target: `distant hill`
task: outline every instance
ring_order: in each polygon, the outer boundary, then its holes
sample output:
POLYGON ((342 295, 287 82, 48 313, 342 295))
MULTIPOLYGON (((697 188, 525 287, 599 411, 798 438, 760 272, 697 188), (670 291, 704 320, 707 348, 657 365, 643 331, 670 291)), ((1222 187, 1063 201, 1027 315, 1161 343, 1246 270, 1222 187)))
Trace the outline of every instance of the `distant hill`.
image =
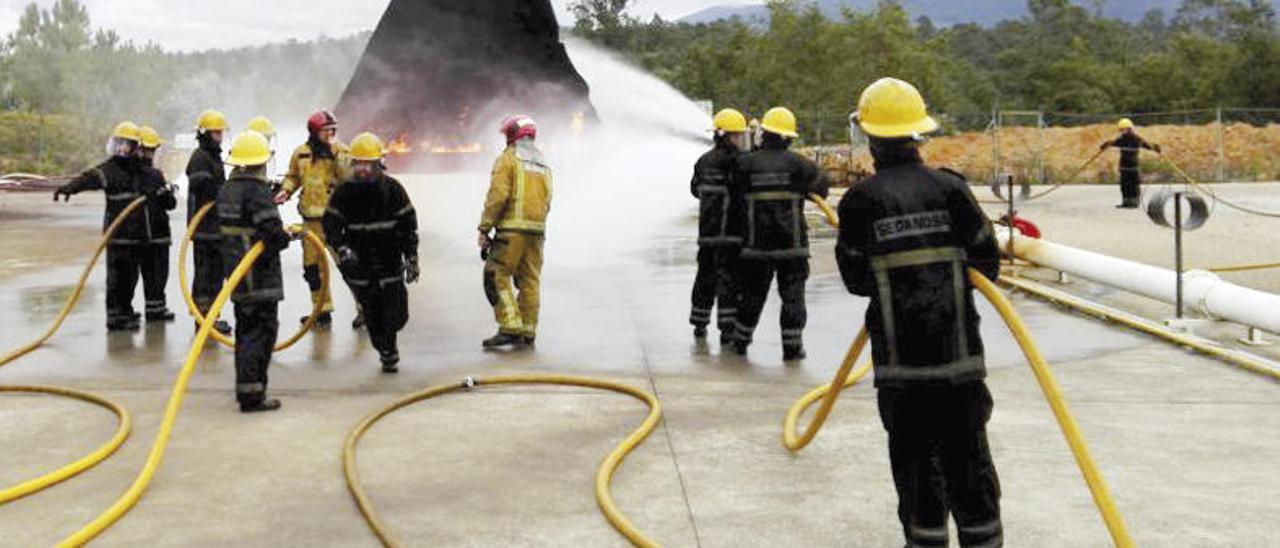
MULTIPOLYGON (((966 1, 934 0, 902 0, 902 4, 914 17, 927 16, 937 25, 944 26, 967 23, 976 23, 986 26, 993 25, 1001 21, 1020 18, 1027 14, 1027 0, 980 0, 966 1)), ((1104 15, 1133 22, 1140 20, 1149 10, 1163 9, 1167 17, 1172 16, 1182 0, 1107 0, 1103 10, 1104 15)), ((682 23, 705 23, 737 17, 747 21, 767 22, 768 12, 764 5, 721 5, 708 8, 680 19, 682 23)), ((814 0, 827 16, 838 17, 845 6, 864 11, 873 10, 879 0, 814 0)), ((1077 1, 1080 5, 1091 7, 1093 2, 1077 1)))

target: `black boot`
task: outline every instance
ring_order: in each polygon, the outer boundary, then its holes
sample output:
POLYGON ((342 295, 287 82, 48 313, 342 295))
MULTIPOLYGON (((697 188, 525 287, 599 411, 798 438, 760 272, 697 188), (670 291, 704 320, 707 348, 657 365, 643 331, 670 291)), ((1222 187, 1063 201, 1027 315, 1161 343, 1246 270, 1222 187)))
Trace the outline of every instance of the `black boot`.
POLYGON ((708 329, 706 325, 694 325, 694 337, 700 339, 706 338, 708 334, 708 329))
MULTIPOLYGON (((232 326, 224 320, 217 320, 214 324, 213 329, 223 335, 231 335, 233 331, 232 326)), ((201 329, 201 323, 197 321, 194 325, 197 332, 201 329)))
POLYGON ((802 346, 798 347, 784 347, 784 361, 789 362, 794 362, 806 359, 807 354, 804 348, 802 346))
MULTIPOLYGON (((320 329, 327 329, 331 327, 332 323, 332 316, 331 312, 324 312, 316 316, 316 320, 313 327, 320 329)), ((305 324, 311 316, 304 316, 300 318, 300 324, 305 324)))
POLYGON ((487 349, 494 349, 504 347, 521 347, 525 345, 525 338, 519 335, 509 334, 500 332, 492 337, 483 341, 482 346, 487 349))
POLYGON ((140 329, 141 325, 139 319, 130 316, 126 316, 107 321, 107 328, 109 332, 117 332, 136 331, 140 329))
POLYGON ((166 308, 160 311, 150 312, 146 313, 146 322, 170 322, 175 320, 176 316, 172 311, 166 308))
POLYGON ((734 354, 741 356, 747 356, 750 342, 738 339, 733 341, 730 347, 730 351, 734 354))
POLYGON ((528 335, 522 337, 523 345, 527 347, 532 347, 536 346, 536 336, 528 335))
POLYGON ((394 350, 389 352, 379 352, 379 356, 383 365, 383 373, 399 373, 399 352, 394 350))
POLYGON ((274 411, 279 410, 282 406, 281 402, 277 399, 271 398, 265 398, 250 402, 242 401, 240 404, 240 411, 243 413, 253 413, 274 411))

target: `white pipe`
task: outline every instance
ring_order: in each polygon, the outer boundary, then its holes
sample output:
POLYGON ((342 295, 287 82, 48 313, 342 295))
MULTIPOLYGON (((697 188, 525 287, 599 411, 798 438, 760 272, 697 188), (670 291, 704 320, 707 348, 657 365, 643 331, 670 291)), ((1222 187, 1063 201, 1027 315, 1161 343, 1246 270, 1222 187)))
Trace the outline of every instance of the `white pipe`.
MULTIPOLYGON (((1035 264, 1092 280, 1102 284, 1171 304, 1176 302, 1176 272, 1174 271, 1024 236, 1019 233, 1014 239, 1014 255, 1035 264)), ((1280 334, 1280 296, 1229 283, 1212 273, 1202 270, 1184 271, 1184 303, 1199 310, 1210 317, 1222 319, 1280 334)), ((1009 231, 1003 227, 996 230, 1001 250, 1008 250, 1009 231)))

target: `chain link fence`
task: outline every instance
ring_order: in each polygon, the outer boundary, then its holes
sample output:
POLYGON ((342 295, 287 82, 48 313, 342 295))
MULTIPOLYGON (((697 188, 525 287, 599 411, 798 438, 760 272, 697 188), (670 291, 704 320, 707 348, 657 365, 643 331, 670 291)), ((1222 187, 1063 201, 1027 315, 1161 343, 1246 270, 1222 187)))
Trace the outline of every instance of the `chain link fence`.
MULTIPOLYGON (((1161 146, 1164 156, 1200 182, 1255 182, 1280 180, 1280 109, 1232 109, 1228 108, 1128 114, 1082 114, 1029 111, 996 111, 980 114, 938 115, 943 128, 923 151, 932 165, 946 166, 964 173, 972 181, 990 182, 1010 177, 1033 184, 1110 183, 1118 181, 1118 152, 1114 149, 1098 154, 1102 143, 1118 138, 1117 120, 1128 117, 1136 124, 1138 134, 1148 141, 1161 146)), ((864 147, 849 147, 848 114, 799 112, 802 146, 823 165, 834 182, 848 184, 871 173, 871 159, 864 147)), ((1176 181, 1178 177, 1173 167, 1156 154, 1143 151, 1140 162, 1146 179, 1152 182, 1176 181)))

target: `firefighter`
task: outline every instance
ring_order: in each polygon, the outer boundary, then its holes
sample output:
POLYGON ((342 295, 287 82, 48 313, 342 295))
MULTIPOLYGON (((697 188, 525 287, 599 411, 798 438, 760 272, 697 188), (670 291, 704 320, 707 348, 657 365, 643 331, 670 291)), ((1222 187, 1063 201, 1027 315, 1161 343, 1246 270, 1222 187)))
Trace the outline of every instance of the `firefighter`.
POLYGON ((876 174, 848 191, 839 205, 840 227, 836 257, 844 283, 851 293, 871 298, 865 319, 872 346, 879 411, 888 439, 892 473, 899 498, 898 513, 909 546, 948 546, 947 514, 955 518, 962 547, 1002 545, 998 480, 987 441, 986 426, 993 406, 985 381, 983 347, 968 269, 973 268, 994 281, 999 273, 999 260, 993 230, 961 175, 924 166, 919 152, 925 136, 939 128, 915 86, 889 77, 871 85, 862 93, 854 127, 868 136, 876 174))
POLYGON ((506 137, 507 147, 495 162, 480 224, 478 242, 486 261, 484 272, 485 293, 494 310, 500 332, 482 343, 486 349, 529 347, 535 345, 540 305, 540 285, 546 224, 553 192, 551 168, 536 144, 537 123, 525 115, 509 117, 500 125, 500 132, 506 137))
POLYGON ((263 242, 265 250, 232 294, 236 321, 235 328, 236 395, 241 411, 246 413, 277 410, 281 405, 279 400, 266 398, 267 372, 278 333, 278 302, 284 299, 280 255, 292 238, 285 230, 268 186, 266 166, 272 155, 267 137, 250 129, 238 135, 232 142, 228 163, 235 168, 217 198, 223 259, 226 278, 230 275, 255 243, 263 242))
MULTIPOLYGON (((312 115, 307 121, 308 141, 297 148, 293 154, 281 190, 275 195, 275 201, 279 206, 286 202, 296 193, 301 193, 298 208, 307 230, 323 238, 324 234, 322 220, 335 187, 349 177, 349 168, 346 147, 336 139, 337 120, 329 111, 321 111, 312 115)), ((322 287, 319 266, 322 251, 304 246, 304 277, 311 291, 313 304, 320 304, 322 312, 317 318, 315 325, 322 328, 330 327, 332 320, 333 303, 327 288, 322 287)), ((358 327, 362 322, 358 316, 352 327, 358 327)), ((301 321, 306 322, 309 317, 302 317, 301 321)))
POLYGON ((695 165, 691 185, 691 192, 700 202, 698 268, 692 293, 692 307, 690 318, 695 337, 701 339, 707 336, 707 327, 711 320, 713 309, 717 310, 717 324, 719 328, 721 345, 726 347, 734 340, 738 308, 738 293, 734 273, 743 238, 729 231, 730 205, 728 183, 738 156, 750 147, 747 121, 740 111, 725 108, 714 116, 714 148, 702 156, 695 165))
POLYGON ((807 322, 805 286, 810 273, 808 229, 803 211, 808 195, 816 194, 824 198, 828 195, 827 181, 814 163, 789 150, 793 139, 798 138, 796 118, 788 109, 779 107, 768 111, 761 122, 762 135, 760 149, 739 157, 730 185, 737 235, 744 237, 737 270, 742 294, 736 328, 735 352, 744 356, 752 342, 771 284, 776 276, 782 301, 781 323, 784 361, 791 362, 805 359, 803 332, 807 322))
MULTIPOLYGON (((207 110, 200 115, 197 124, 197 135, 198 147, 191 155, 186 170, 189 185, 187 207, 189 221, 204 206, 217 200, 218 193, 227 180, 222 158, 222 145, 225 134, 229 129, 225 116, 217 110, 207 110)), ((200 314, 207 314, 223 284, 224 267, 219 244, 221 237, 218 227, 218 213, 215 208, 207 214, 192 235, 195 272, 192 287, 192 297, 200 314)), ((231 334, 231 326, 223 320, 217 320, 215 327, 220 333, 231 334)))
POLYGON ((149 126, 142 126, 140 130, 141 145, 139 151, 143 174, 142 191, 148 196, 145 241, 140 250, 140 268, 145 300, 145 317, 148 322, 168 322, 175 319, 175 314, 167 308, 166 287, 170 271, 169 253, 172 242, 169 212, 177 208, 177 201, 174 194, 175 188, 168 183, 163 172, 154 166, 154 160, 163 142, 158 132, 149 126))
POLYGON ((1139 160, 1140 150, 1145 149, 1160 153, 1162 148, 1157 144, 1150 143, 1136 133, 1134 124, 1129 118, 1123 118, 1117 124, 1120 134, 1117 139, 1103 143, 1100 148, 1104 151, 1112 147, 1119 148, 1121 152, 1119 166, 1121 181, 1122 202, 1115 207, 1129 209, 1140 207, 1140 199, 1141 171, 1139 160))
POLYGON ((408 306, 406 284, 416 283, 420 277, 416 212, 402 184, 383 172, 384 144, 372 133, 362 133, 351 142, 350 150, 352 177, 335 190, 323 219, 325 237, 338 255, 340 270, 363 312, 371 342, 379 353, 383 373, 397 373, 400 359, 397 344, 397 334, 408 321, 408 306))
MULTIPOLYGON (((137 155, 141 137, 138 126, 130 122, 122 122, 114 128, 108 145, 109 159, 55 190, 54 201, 62 197, 66 202, 73 195, 83 191, 102 190, 106 196, 104 229, 115 221, 121 212, 137 199, 144 196, 142 164, 137 155)), ((147 208, 145 204, 129 215, 107 243, 107 289, 106 302, 108 331, 133 331, 140 328, 140 315, 135 313, 132 303, 139 275, 141 247, 147 240, 147 208)))

